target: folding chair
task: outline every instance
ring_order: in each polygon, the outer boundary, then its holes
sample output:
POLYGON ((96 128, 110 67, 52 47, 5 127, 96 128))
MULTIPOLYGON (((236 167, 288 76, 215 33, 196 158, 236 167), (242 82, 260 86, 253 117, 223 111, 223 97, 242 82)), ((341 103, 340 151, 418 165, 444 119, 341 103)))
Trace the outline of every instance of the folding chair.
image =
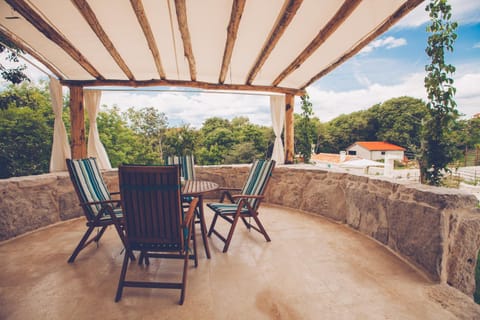
MULTIPOLYGON (((122 207, 125 213, 126 246, 128 250, 139 251, 144 255, 148 265, 148 258, 166 258, 183 259, 183 270, 181 282, 169 282, 137 281, 125 280, 129 261, 128 257, 124 258, 115 300, 117 303, 121 298, 124 287, 164 288, 169 289, 181 289, 179 305, 183 304, 185 296, 188 265, 190 254, 190 241, 194 238, 193 227, 194 212, 198 199, 193 199, 189 208, 184 216, 181 202, 179 166, 119 166, 119 173, 120 188, 122 207)), ((193 241, 193 254, 196 258, 196 248, 195 241, 193 241)))
POLYGON ((275 165, 275 160, 255 160, 251 168, 247 179, 242 189, 231 189, 222 188, 223 191, 219 203, 208 203, 207 205, 215 214, 208 232, 208 237, 213 233, 224 242, 223 252, 227 252, 236 226, 239 219, 241 219, 249 230, 253 229, 262 234, 265 238, 267 242, 271 241, 266 231, 258 217, 258 209, 263 198, 268 183, 275 165), (219 217, 230 223, 231 227, 226 238, 219 233, 215 228, 215 226, 219 217), (252 225, 246 218, 253 218, 257 226, 252 225), (233 203, 224 203, 225 198, 227 198, 233 203), (231 191, 241 191, 240 194, 232 194, 231 191))
POLYGON ((185 180, 195 180, 194 160, 194 156, 192 155, 185 155, 181 156, 170 156, 166 158, 166 164, 169 165, 179 165, 180 167, 180 171, 181 177, 185 180))
MULTIPOLYGON (((87 230, 67 262, 73 263, 79 252, 93 242, 98 243, 108 226, 113 225, 115 228, 123 244, 125 245, 125 241, 123 229, 123 214, 119 205, 119 200, 112 199, 111 195, 114 194, 109 192, 98 167, 95 158, 87 158, 83 159, 66 159, 67 166, 73 186, 79 199, 84 214, 87 221, 87 230), (91 234, 96 227, 101 227, 100 231, 92 239, 88 240, 91 234)), ((126 255, 135 261, 135 258, 131 252, 127 251, 126 255)))

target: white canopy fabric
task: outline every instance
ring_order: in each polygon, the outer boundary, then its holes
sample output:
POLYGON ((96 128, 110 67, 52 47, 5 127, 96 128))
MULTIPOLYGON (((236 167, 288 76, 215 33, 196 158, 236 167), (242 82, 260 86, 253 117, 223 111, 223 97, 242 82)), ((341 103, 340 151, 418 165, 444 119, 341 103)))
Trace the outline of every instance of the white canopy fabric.
POLYGON ((97 90, 86 90, 84 96, 84 103, 88 114, 90 127, 89 130, 87 150, 88 157, 94 157, 97 159, 97 163, 100 169, 112 169, 107 153, 100 139, 97 124, 97 117, 99 109, 101 96, 101 91, 97 90))
POLYGON ((0 32, 42 63, 65 85, 186 86, 214 89, 248 90, 254 88, 272 92, 285 89, 302 90, 347 60, 420 4, 424 0, 260 0, 256 1, 234 0, 121 0, 117 1, 97 0, 48 1, 44 0, 0 0, 0 32))
POLYGON ((50 82, 49 84, 52 103, 52 108, 55 116, 54 125, 52 152, 50 162, 50 172, 65 171, 67 170, 65 158, 71 158, 71 150, 68 141, 67 132, 62 117, 63 104, 62 93, 62 87, 58 80, 50 76, 50 82))
POLYGON ((281 136, 284 127, 285 115, 285 97, 282 95, 271 95, 270 98, 270 104, 272 121, 272 125, 275 136, 275 140, 272 155, 272 160, 275 160, 277 164, 285 164, 285 154, 281 136))

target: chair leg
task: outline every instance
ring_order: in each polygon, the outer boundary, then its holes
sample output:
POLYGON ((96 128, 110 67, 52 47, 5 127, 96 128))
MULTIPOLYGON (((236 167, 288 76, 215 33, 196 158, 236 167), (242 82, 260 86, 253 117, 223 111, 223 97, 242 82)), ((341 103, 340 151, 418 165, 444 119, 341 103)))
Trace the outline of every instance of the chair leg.
POLYGON ((129 261, 129 257, 128 254, 125 254, 124 258, 121 272, 118 285, 117 291, 115 299, 115 302, 117 302, 121 299, 123 290, 124 280, 125 282, 126 273, 129 261))
POLYGON ((95 236, 94 241, 98 243, 103 235, 108 226, 103 226, 98 234, 95 236))
POLYGON ((194 260, 194 266, 197 267, 198 265, 197 245, 197 244, 195 228, 195 221, 192 221, 192 228, 191 226, 193 240, 193 244, 194 260))
POLYGON ((210 237, 213 231, 217 221, 218 215, 218 214, 216 211, 215 214, 210 226, 208 233, 208 237, 210 237))
POLYGON ((240 217, 240 213, 236 213, 234 218, 226 240, 225 243, 225 245, 223 249, 223 253, 227 252, 236 227, 238 221, 240 217))
POLYGON ((129 256, 132 261, 134 261, 136 260, 134 255, 132 251, 128 249, 128 248, 124 234, 119 224, 115 222, 113 224, 124 246, 125 250, 125 255, 129 256))
POLYGON ((267 242, 270 242, 271 240, 262 224, 256 215, 254 215, 252 216, 259 228, 261 232, 264 236, 267 242))
POLYGON ((185 253, 184 260, 183 273, 182 277, 181 292, 180 296, 179 305, 183 305, 185 297, 186 289, 187 276, 188 268, 189 254, 187 250, 185 253))
POLYGON ((81 239, 74 251, 68 260, 68 263, 73 263, 75 259, 79 253, 84 247, 86 242, 90 236, 95 227, 93 226, 89 226, 83 237, 81 239))

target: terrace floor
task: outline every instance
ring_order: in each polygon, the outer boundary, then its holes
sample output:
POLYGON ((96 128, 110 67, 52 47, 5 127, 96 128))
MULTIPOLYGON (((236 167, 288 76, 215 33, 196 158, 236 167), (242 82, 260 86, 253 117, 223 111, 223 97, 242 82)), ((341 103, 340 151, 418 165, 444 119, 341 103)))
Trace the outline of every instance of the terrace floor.
MULTIPOLYGON (((179 290, 125 288, 122 299, 118 304, 114 301, 122 261, 121 244, 112 227, 107 231, 99 246, 93 245, 81 252, 74 264, 68 264, 67 259, 85 230, 83 218, 58 224, 0 244, 0 319, 247 319, 480 319, 480 308, 464 295, 447 286, 433 283, 382 245, 347 227, 322 218, 282 207, 264 205, 259 213, 273 241, 268 243, 256 232, 249 232, 239 223, 228 253, 221 253, 222 243, 213 236, 210 240, 212 259, 206 259, 199 234, 199 266, 189 268, 186 298, 183 306, 178 306, 179 290)), ((161 276, 175 277, 179 261, 152 260, 148 270, 158 280, 161 276)), ((132 263, 127 278, 144 273, 144 268, 132 263)), ((207 222, 211 219, 210 211, 206 208, 207 222)))

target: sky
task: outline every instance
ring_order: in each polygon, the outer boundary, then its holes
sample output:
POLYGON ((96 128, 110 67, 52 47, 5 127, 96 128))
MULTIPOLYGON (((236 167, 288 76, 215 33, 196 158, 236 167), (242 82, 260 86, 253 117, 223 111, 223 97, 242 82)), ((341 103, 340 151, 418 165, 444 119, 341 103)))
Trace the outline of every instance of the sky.
MULTIPOLYGON (((356 55, 310 86, 306 88, 313 106, 314 115, 322 122, 327 122, 340 115, 367 109, 374 105, 396 97, 409 96, 426 100, 426 94, 423 81, 425 76, 424 66, 430 62, 425 52, 426 40, 428 35, 425 30, 429 18, 425 9, 426 1, 411 12, 388 31, 376 39, 356 55)), ((155 107, 166 114, 170 127, 188 123, 193 127, 199 128, 206 119, 214 116, 230 119, 237 116, 247 116, 253 124, 271 126, 269 96, 257 94, 235 94, 204 92, 194 92, 180 89, 164 88, 157 92, 107 91, 102 92, 101 104, 110 107, 116 104, 122 111, 130 107, 155 107)), ((457 91, 455 96, 458 111, 467 119, 480 111, 480 0, 451 0, 453 20, 459 23, 457 31, 458 37, 454 45, 454 53, 446 55, 446 62, 454 65, 456 69, 453 79, 457 91)), ((33 68, 28 68, 33 80, 46 76, 33 68)), ((295 112, 301 113, 300 100, 297 96, 295 102, 295 112)))

